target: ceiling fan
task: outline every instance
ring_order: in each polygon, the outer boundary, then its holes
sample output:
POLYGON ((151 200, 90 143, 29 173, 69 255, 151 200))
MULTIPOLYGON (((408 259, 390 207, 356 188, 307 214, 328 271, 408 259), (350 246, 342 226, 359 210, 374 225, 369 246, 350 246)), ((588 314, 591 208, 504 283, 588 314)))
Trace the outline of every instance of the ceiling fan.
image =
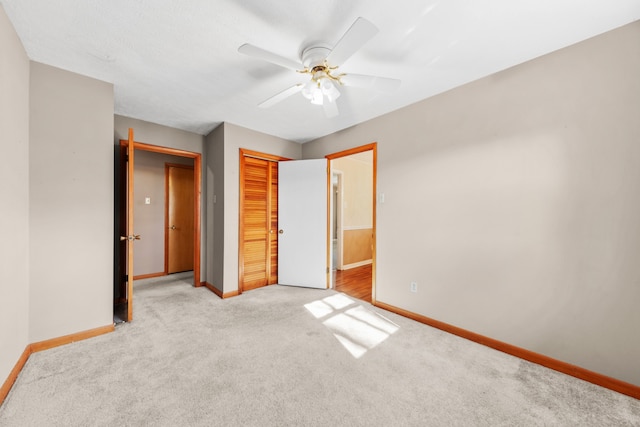
POLYGON ((238 52, 256 58, 293 70, 299 73, 310 75, 310 80, 304 84, 297 84, 267 99, 257 106, 267 108, 299 92, 313 104, 323 106, 326 116, 330 118, 339 115, 336 100, 340 95, 339 86, 352 86, 386 92, 392 92, 400 86, 400 80, 389 78, 368 75, 345 73, 340 73, 336 70, 378 32, 378 28, 366 19, 359 16, 332 49, 322 46, 312 45, 303 50, 300 59, 300 63, 250 44, 244 44, 238 48, 238 52))

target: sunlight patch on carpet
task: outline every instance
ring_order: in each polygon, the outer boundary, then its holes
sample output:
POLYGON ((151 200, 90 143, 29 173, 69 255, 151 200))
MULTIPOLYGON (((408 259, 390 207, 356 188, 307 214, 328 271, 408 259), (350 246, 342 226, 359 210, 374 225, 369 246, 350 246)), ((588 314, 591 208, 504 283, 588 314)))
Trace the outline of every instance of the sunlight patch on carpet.
POLYGON ((305 308, 313 314, 317 318, 321 318, 333 312, 344 308, 355 303, 352 299, 343 294, 337 294, 327 297, 321 300, 317 300, 305 305, 305 308))
POLYGON ((355 301, 341 293, 305 304, 305 308, 317 319, 324 319, 322 323, 331 331, 336 338, 353 357, 358 358, 381 343, 398 330, 399 326, 380 315, 360 305, 354 307, 355 301))

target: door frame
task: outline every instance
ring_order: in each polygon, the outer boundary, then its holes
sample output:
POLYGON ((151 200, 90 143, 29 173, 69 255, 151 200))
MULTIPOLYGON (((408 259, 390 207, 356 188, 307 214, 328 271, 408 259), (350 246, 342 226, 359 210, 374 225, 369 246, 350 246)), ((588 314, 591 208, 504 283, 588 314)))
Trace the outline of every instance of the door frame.
MULTIPOLYGON (((328 211, 327 240, 328 244, 327 249, 327 261, 330 262, 331 228, 330 222, 331 218, 331 205, 332 191, 331 176, 332 174, 331 161, 336 159, 367 151, 372 151, 372 155, 373 159, 372 164, 372 173, 373 177, 372 188, 372 276, 372 298, 371 303, 375 305, 376 301, 376 261, 377 253, 376 249, 377 243, 376 233, 377 215, 376 211, 377 203, 377 141, 371 143, 334 153, 325 156, 329 163, 327 174, 327 207, 328 211)), ((331 275, 328 279, 331 280, 331 275)))
MULTIPOLYGON (((160 146, 134 141, 133 146, 134 150, 140 150, 183 157, 192 158, 194 162, 193 166, 194 172, 194 267, 193 265, 194 279, 193 286, 198 287, 202 286, 201 277, 201 261, 200 257, 201 253, 201 198, 202 154, 184 150, 160 146)), ((128 140, 120 140, 120 146, 128 146, 128 140)), ((126 206, 120 209, 126 209, 126 206)))
POLYGON ((244 157, 251 157, 263 160, 276 162, 292 160, 292 159, 247 149, 239 148, 239 208, 238 241, 238 294, 243 294, 244 276, 244 199, 244 186, 245 170, 244 157))
MULTIPOLYGON (((176 168, 189 169, 191 170, 194 176, 194 182, 195 180, 195 168, 193 165, 174 163, 165 162, 165 198, 164 221, 165 225, 164 230, 164 274, 167 275, 169 274, 169 213, 170 204, 169 179, 169 169, 172 167, 176 168)), ((194 259, 194 266, 195 264, 195 257, 194 259)), ((194 224, 194 230, 195 228, 195 222, 194 224)))

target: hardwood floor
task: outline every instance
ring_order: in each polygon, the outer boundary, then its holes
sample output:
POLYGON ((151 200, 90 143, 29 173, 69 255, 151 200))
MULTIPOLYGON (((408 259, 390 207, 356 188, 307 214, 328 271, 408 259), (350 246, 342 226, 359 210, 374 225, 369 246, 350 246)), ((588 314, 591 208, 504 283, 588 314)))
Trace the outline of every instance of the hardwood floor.
POLYGON ((370 264, 346 270, 337 270, 333 272, 333 280, 335 291, 342 292, 354 298, 360 299, 371 303, 372 295, 372 266, 370 264))

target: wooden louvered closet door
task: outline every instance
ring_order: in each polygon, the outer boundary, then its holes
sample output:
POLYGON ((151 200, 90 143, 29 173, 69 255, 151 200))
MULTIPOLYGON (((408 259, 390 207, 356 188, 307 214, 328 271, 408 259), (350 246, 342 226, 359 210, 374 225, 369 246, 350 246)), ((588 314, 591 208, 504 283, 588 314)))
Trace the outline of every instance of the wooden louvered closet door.
POLYGON ((268 285, 277 283, 278 229, 278 162, 245 156, 241 159, 242 171, 241 212, 240 286, 241 292, 268 285))

